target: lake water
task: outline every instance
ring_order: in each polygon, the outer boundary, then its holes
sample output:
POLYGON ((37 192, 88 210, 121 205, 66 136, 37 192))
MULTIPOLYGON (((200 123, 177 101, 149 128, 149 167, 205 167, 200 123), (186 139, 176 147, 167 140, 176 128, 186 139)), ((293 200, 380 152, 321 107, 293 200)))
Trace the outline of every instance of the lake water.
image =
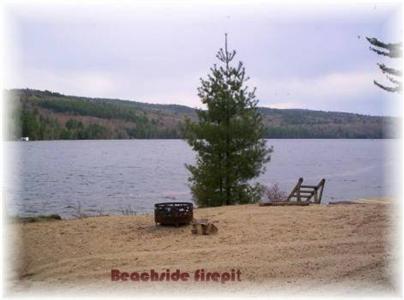
MULTIPOLYGON (((94 141, 50 141, 28 142, 4 142, 5 151, 9 154, 5 186, 6 209, 9 214, 23 216, 56 213, 66 217, 71 217, 81 207, 82 212, 89 214, 107 213, 112 214, 121 214, 126 208, 140 213, 153 211, 153 203, 168 201, 191 201, 191 196, 187 181, 189 174, 183 164, 194 162, 195 154, 183 140, 96 140, 94 141)), ((304 177, 305 184, 316 184, 324 177, 326 182, 323 198, 323 202, 345 200, 369 197, 392 196, 394 187, 400 179, 394 176, 398 161, 399 140, 279 140, 268 140, 268 145, 274 145, 274 153, 265 173, 258 178, 259 182, 268 185, 278 183, 282 190, 290 192, 299 177, 304 177)))

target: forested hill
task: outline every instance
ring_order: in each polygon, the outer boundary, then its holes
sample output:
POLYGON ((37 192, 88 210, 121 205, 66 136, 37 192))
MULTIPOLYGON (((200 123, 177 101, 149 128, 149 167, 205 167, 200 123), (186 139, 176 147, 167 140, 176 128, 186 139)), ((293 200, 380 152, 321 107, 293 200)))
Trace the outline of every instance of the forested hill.
MULTIPOLYGON (((27 89, 14 89, 5 91, 5 98, 10 108, 10 116, 8 126, 11 140, 26 135, 32 140, 75 139, 117 139, 140 138, 144 139, 155 138, 181 138, 181 127, 186 116, 196 121, 196 111, 192 108, 180 105, 169 105, 151 104, 115 99, 89 98, 64 95, 52 92, 27 89)), ((265 138, 386 138, 397 137, 392 129, 398 118, 371 116, 347 113, 317 111, 297 109, 282 109, 260 108, 265 124, 265 138)))

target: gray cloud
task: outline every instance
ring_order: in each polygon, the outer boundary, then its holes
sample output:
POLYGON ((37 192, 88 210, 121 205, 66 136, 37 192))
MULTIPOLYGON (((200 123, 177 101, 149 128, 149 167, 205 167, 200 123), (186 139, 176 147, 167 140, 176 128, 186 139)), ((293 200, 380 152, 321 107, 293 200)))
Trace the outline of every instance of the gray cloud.
POLYGON ((215 60, 215 53, 223 44, 223 33, 229 31, 230 43, 238 52, 237 58, 244 62, 251 80, 250 85, 256 86, 261 105, 277 107, 296 107, 314 109, 348 111, 371 114, 397 114, 397 110, 383 104, 387 101, 398 104, 401 100, 380 91, 371 83, 379 74, 375 63, 381 59, 369 51, 365 36, 376 36, 382 39, 390 39, 395 37, 391 24, 392 20, 398 18, 396 6, 355 4, 292 7, 260 3, 235 2, 231 4, 207 2, 135 2, 115 2, 51 4, 8 4, 6 12, 13 35, 8 44, 15 63, 6 79, 6 88, 27 87, 55 90, 63 93, 97 97, 111 97, 158 103, 177 103, 193 106, 201 106, 196 92, 200 77, 205 77, 215 60))

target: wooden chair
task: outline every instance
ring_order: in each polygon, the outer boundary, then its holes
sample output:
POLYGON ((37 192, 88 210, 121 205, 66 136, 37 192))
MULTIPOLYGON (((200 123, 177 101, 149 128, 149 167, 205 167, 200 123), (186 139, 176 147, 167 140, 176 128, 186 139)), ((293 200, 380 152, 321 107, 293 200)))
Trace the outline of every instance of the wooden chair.
POLYGON ((292 191, 289 195, 287 199, 287 202, 300 202, 313 203, 320 204, 321 202, 324 187, 325 183, 325 179, 324 178, 320 181, 318 185, 315 186, 311 185, 303 185, 303 178, 299 178, 299 179, 296 185, 292 191))

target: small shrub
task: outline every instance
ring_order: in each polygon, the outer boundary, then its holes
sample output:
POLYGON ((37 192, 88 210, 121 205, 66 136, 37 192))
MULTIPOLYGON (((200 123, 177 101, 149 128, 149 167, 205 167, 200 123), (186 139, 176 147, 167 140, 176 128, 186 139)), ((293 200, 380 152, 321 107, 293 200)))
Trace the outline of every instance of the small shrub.
POLYGON ((122 216, 123 215, 129 216, 133 215, 137 215, 137 214, 136 210, 131 207, 133 206, 128 205, 127 208, 121 209, 122 216))
POLYGON ((62 220, 61 216, 60 216, 56 214, 53 214, 49 215, 41 215, 33 217, 22 217, 16 216, 11 218, 12 223, 13 222, 20 223, 30 223, 48 221, 53 221, 62 220))
POLYGON ((286 193, 279 188, 278 184, 275 184, 269 187, 265 186, 264 189, 264 201, 268 202, 281 201, 286 201, 288 196, 286 193))

